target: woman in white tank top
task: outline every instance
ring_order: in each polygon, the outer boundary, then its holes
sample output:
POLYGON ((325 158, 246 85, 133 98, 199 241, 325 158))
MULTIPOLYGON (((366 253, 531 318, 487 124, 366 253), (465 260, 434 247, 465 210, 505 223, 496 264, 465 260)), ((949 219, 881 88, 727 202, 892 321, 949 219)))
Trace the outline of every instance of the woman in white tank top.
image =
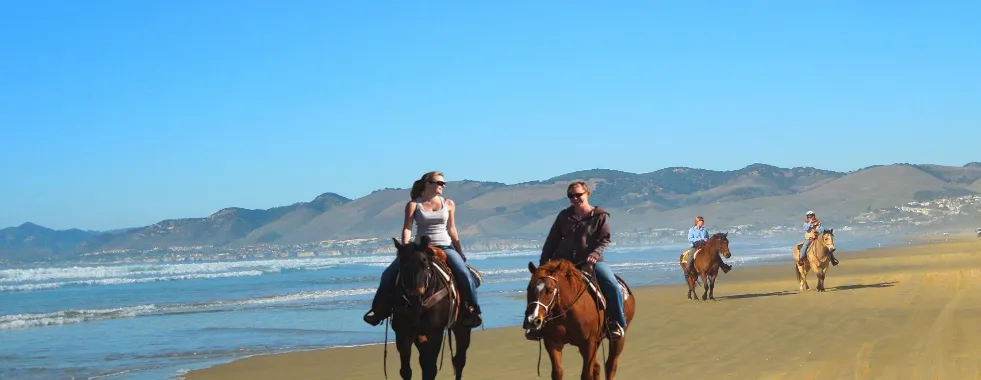
MULTIPOLYGON (((402 245, 410 242, 413 223, 417 224, 416 243, 421 236, 428 236, 431 240, 431 244, 446 251, 447 263, 452 271, 466 307, 462 316, 461 325, 468 327, 477 327, 482 323, 480 307, 477 301, 477 282, 466 265, 466 260, 455 224, 455 203, 441 196, 446 184, 442 173, 435 171, 425 174, 413 184, 410 195, 411 200, 406 205, 401 240, 402 245)), ((370 311, 365 314, 364 321, 375 326, 390 316, 393 295, 398 272, 398 260, 396 259, 384 270, 370 311)))

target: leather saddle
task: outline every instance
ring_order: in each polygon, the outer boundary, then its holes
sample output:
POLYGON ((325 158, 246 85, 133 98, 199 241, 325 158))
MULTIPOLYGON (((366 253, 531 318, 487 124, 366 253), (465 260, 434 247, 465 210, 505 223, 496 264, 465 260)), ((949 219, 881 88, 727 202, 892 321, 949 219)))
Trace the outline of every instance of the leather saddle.
MULTIPOLYGON (((588 292, 598 301, 597 303, 600 310, 607 310, 607 301, 598 282, 598 280, 588 272, 580 269, 579 271, 582 276, 584 281, 587 285, 588 292)), ((624 281, 619 275, 613 274, 618 283, 620 290, 623 294, 625 300, 629 297, 630 293, 629 288, 624 281)))

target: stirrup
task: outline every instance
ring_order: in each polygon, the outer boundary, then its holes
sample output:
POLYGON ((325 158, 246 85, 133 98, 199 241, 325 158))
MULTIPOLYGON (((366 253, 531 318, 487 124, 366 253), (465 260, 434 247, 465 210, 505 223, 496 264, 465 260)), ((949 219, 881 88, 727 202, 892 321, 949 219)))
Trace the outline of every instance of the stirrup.
POLYGON ((610 322, 608 324, 610 340, 623 338, 625 334, 625 331, 622 326, 620 326, 618 322, 610 322))

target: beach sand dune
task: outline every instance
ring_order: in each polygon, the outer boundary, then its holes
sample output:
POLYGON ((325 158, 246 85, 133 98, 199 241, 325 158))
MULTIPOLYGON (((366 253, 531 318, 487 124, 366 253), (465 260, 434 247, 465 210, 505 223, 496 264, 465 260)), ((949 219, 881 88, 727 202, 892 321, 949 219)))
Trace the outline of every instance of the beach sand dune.
MULTIPOLYGON (((865 251, 836 253, 842 264, 831 268, 826 281, 827 293, 798 292, 789 250, 787 264, 762 267, 736 267, 731 273, 720 275, 715 292, 718 301, 694 302, 686 299, 685 286, 660 286, 634 289, 639 304, 636 316, 628 332, 625 352, 622 356, 618 379, 732 378, 739 379, 981 379, 981 243, 980 239, 865 251)), ((189 373, 187 379, 382 379, 382 345, 259 356, 189 373)), ((535 379, 539 345, 524 339, 520 326, 476 331, 464 377, 471 379, 535 379)), ((577 350, 569 345, 564 352, 565 378, 579 378, 581 365, 577 350)), ((398 379, 398 354, 390 345, 388 364, 389 378, 398 379)), ((449 379, 454 375, 448 356, 438 378, 449 379)), ((550 378, 549 360, 543 353, 541 369, 542 378, 550 378)), ((414 353, 413 364, 416 379, 420 373, 414 353)), ((812 274, 810 279, 812 288, 817 284, 812 274)))

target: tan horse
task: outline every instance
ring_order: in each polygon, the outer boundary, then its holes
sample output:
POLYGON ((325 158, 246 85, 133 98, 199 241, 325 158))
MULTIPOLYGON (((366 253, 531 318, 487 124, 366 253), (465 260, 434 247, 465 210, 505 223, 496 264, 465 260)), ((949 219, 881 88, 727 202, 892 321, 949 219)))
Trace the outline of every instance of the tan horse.
POLYGON ((821 292, 825 291, 824 282, 826 274, 831 263, 831 254, 836 250, 834 240, 833 229, 824 229, 812 242, 808 249, 806 256, 808 264, 803 266, 799 265, 800 251, 804 243, 799 243, 794 247, 793 254, 800 291, 810 290, 806 279, 807 275, 810 271, 814 271, 818 279, 817 291, 821 292))

